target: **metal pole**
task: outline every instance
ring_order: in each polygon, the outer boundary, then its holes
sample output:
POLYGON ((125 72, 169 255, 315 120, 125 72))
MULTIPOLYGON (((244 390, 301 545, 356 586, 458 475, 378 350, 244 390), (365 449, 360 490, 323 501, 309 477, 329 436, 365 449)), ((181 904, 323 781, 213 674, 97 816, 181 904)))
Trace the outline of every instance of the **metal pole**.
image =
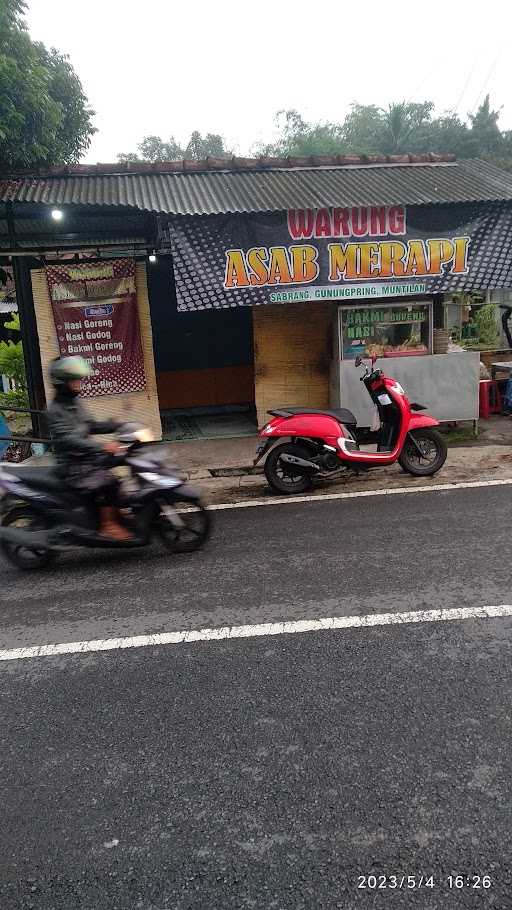
MULTIPOLYGON (((43 411, 46 405, 38 335, 30 276, 30 270, 27 258, 17 258, 13 260, 13 269, 23 348, 27 380, 27 384, 30 410, 43 411)), ((39 414, 32 414, 32 428, 33 436, 42 437, 41 419, 39 414)))

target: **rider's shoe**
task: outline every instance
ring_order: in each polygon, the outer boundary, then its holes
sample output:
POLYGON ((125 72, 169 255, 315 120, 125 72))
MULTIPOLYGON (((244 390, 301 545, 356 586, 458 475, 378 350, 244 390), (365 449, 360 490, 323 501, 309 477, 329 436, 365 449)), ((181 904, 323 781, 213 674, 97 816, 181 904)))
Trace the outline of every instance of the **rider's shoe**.
POLYGON ((119 542, 128 541, 133 539, 134 535, 116 519, 116 511, 111 507, 104 507, 100 509, 100 525, 98 533, 101 536, 119 542))

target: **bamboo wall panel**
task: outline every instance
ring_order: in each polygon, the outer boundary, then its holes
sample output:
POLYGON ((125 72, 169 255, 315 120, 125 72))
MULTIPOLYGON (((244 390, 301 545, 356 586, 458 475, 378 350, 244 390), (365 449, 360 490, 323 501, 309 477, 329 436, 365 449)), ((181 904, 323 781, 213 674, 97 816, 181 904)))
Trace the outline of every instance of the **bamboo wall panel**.
POLYGON ((329 371, 332 312, 329 304, 311 304, 302 304, 253 307, 254 350, 255 354, 255 397, 259 426, 263 425, 267 419, 266 413, 270 408, 292 406, 329 407, 329 371))

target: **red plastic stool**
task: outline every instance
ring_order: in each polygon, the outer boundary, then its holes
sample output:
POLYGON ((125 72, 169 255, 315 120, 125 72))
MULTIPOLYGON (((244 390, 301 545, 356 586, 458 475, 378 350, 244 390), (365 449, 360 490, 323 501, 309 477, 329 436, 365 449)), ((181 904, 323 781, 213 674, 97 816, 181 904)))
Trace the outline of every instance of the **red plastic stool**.
POLYGON ((502 412, 502 404, 501 395, 497 381, 493 380, 480 380, 479 385, 479 416, 484 419, 488 419, 490 415, 502 412))

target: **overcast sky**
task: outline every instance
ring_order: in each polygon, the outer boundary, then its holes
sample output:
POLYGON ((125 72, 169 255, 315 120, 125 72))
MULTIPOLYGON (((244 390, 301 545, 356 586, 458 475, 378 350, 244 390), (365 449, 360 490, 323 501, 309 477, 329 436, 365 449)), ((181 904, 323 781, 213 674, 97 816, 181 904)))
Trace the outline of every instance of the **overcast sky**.
POLYGON ((85 160, 114 162, 118 152, 134 151, 143 135, 173 136, 184 144, 193 130, 221 133, 238 154, 248 154, 255 142, 273 137, 274 114, 280 109, 297 108, 306 119, 341 120, 352 101, 382 105, 398 100, 433 100, 440 110, 451 108, 466 116, 489 91, 495 107, 503 107, 501 127, 512 128, 512 58, 509 47, 512 22, 512 5, 505 0, 429 0, 425 3, 390 0, 315 0, 258 0, 257 4, 243 0, 146 0, 29 0, 28 23, 32 37, 69 54, 96 114, 97 133, 85 160))

